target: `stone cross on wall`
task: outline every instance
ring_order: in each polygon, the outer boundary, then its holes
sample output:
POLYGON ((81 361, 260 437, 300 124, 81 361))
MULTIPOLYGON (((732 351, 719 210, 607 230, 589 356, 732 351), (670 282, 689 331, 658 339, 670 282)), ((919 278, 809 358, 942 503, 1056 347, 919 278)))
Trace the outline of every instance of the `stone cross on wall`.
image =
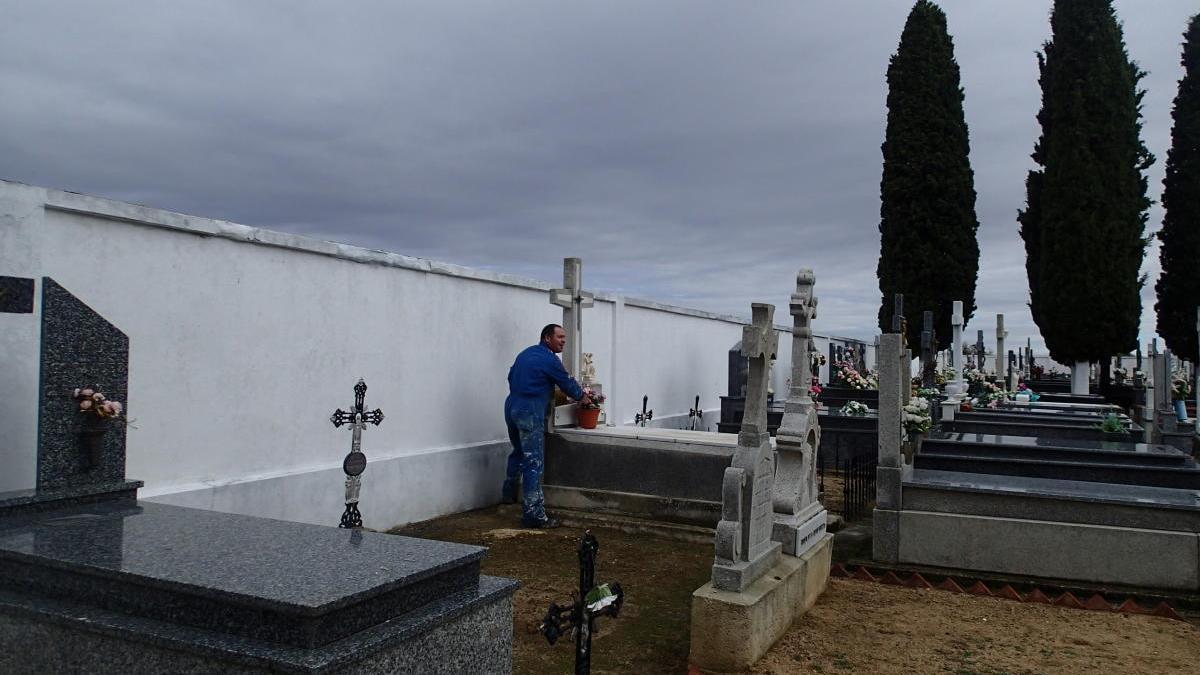
POLYGON ((567 335, 567 343, 562 355, 563 364, 567 372, 574 378, 579 379, 582 330, 582 309, 593 307, 595 295, 581 290, 581 258, 564 258, 564 288, 551 289, 550 294, 550 303, 563 308, 563 317, 562 324, 567 335))
POLYGON ((776 438, 776 464, 773 495, 774 524, 771 538, 781 543, 785 554, 800 556, 820 541, 825 532, 826 512, 817 500, 816 457, 820 441, 820 429, 816 408, 809 391, 811 379, 810 343, 812 335, 811 321, 816 317, 817 299, 813 293, 815 277, 811 269, 801 269, 797 276, 796 291, 791 297, 790 310, 793 317, 792 344, 792 383, 776 438))
POLYGON ((715 558, 712 575, 713 587, 740 593, 778 562, 781 545, 771 540, 773 521, 772 503, 774 464, 767 424, 767 378, 769 362, 775 355, 778 339, 773 327, 773 305, 754 303, 752 307, 752 324, 743 328, 742 353, 748 358, 749 370, 744 415, 736 449, 730 467, 725 470, 722 486, 722 515, 715 532, 715 558))

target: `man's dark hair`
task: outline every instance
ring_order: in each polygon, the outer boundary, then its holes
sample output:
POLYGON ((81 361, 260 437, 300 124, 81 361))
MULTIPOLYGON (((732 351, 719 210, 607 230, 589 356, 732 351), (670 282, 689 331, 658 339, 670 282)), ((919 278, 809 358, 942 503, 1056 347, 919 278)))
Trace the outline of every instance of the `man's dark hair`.
POLYGON ((545 341, 547 337, 551 337, 554 333, 555 329, 562 328, 560 324, 546 324, 541 331, 540 337, 540 341, 545 341))

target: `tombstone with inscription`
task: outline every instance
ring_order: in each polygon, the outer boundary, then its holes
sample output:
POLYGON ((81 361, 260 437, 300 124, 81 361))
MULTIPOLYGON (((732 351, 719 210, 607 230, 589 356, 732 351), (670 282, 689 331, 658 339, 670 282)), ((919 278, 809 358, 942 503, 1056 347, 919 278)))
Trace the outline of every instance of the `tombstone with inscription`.
MULTIPOLYGON (((812 606, 824 584, 806 584, 803 580, 819 574, 827 578, 832 535, 823 533, 820 543, 802 557, 783 556, 781 543, 773 540, 775 491, 774 486, 775 463, 767 428, 767 367, 776 350, 777 338, 773 328, 773 305, 756 303, 752 305, 752 325, 744 327, 742 345, 749 367, 745 412, 731 466, 724 473, 722 493, 722 517, 717 526, 712 580, 692 594, 690 663, 704 670, 741 670, 755 663, 788 628, 794 618, 812 606)), ((803 313, 811 310, 801 302, 803 313)))
POLYGON ((783 554, 801 556, 821 541, 826 529, 827 512, 817 500, 816 460, 821 433, 816 406, 810 395, 811 368, 810 345, 812 334, 811 321, 816 317, 817 299, 813 292, 816 277, 810 268, 798 272, 795 293, 791 296, 790 311, 793 317, 791 383, 780 426, 776 434, 776 465, 774 491, 774 526, 772 538, 783 544, 783 554))
MULTIPOLYGON (((110 420, 97 449, 97 462, 81 447, 82 417, 74 390, 86 385, 113 399, 127 400, 130 339, 52 278, 41 279, 40 343, 17 357, 40 360, 39 425, 21 452, 37 457, 29 487, 0 494, 0 672, 85 672, 90 673, 169 672, 510 672, 512 648, 512 598, 517 582, 479 574, 482 547, 403 537, 136 501, 141 482, 125 479, 126 429, 119 416, 110 420)), ((0 454, 0 475, 10 471, 17 460, 11 453, 0 454)), ((170 428, 170 420, 141 419, 139 425, 170 428)), ((151 450, 170 457, 170 444, 151 450)), ((34 279, 19 285, 32 292, 34 279)))

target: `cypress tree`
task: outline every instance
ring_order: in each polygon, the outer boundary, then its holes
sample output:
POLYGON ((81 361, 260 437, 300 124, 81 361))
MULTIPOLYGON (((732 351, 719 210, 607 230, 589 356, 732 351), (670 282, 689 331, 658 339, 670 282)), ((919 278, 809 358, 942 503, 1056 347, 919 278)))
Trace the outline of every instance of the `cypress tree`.
POLYGON ((944 12, 931 1, 918 0, 908 15, 896 53, 891 57, 886 77, 889 86, 886 134, 882 145, 883 169, 881 184, 881 251, 877 271, 882 298, 878 323, 883 331, 891 331, 894 293, 903 293, 909 344, 919 344, 923 311, 932 310, 940 349, 950 345, 952 301, 962 300, 968 321, 975 309, 975 292, 979 256, 973 173, 969 161, 969 139, 963 111, 963 91, 944 12))
POLYGON ((1099 361, 1136 348, 1141 307, 1140 292, 1145 279, 1138 275, 1147 242, 1143 235, 1149 204, 1143 172, 1154 160, 1140 139, 1140 104, 1143 93, 1136 88, 1144 73, 1127 57, 1121 29, 1109 0, 1056 0, 1051 17, 1052 37, 1038 56, 1043 106, 1037 117, 1043 131, 1031 155, 1038 167, 1028 173, 1026 208, 1019 213, 1030 291, 1030 308, 1053 359, 1060 362, 1099 361))
POLYGON ((1200 14, 1191 18, 1185 31, 1181 62, 1185 71, 1179 85, 1172 112, 1172 143, 1167 155, 1162 201, 1165 213, 1162 228, 1157 235, 1161 242, 1160 257, 1162 272, 1155 286, 1156 294, 1157 331, 1173 352, 1194 362, 1197 358, 1197 305, 1200 301, 1200 14))

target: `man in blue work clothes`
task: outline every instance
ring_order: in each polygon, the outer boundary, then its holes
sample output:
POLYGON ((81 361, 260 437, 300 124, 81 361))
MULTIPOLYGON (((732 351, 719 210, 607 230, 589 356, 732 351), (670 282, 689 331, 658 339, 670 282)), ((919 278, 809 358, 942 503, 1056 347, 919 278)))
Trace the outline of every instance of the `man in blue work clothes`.
POLYGON ((549 324, 542 329, 539 343, 525 349, 518 354, 508 374, 509 394, 505 402, 505 418, 512 447, 507 463, 506 477, 503 487, 503 500, 509 504, 517 501, 516 484, 518 472, 521 476, 523 492, 522 524, 526 527, 541 528, 557 527, 558 522, 548 517, 545 511, 541 479, 543 465, 545 413, 555 384, 570 397, 586 405, 590 402, 583 389, 566 371, 557 354, 562 352, 566 343, 566 332, 559 324, 549 324))

